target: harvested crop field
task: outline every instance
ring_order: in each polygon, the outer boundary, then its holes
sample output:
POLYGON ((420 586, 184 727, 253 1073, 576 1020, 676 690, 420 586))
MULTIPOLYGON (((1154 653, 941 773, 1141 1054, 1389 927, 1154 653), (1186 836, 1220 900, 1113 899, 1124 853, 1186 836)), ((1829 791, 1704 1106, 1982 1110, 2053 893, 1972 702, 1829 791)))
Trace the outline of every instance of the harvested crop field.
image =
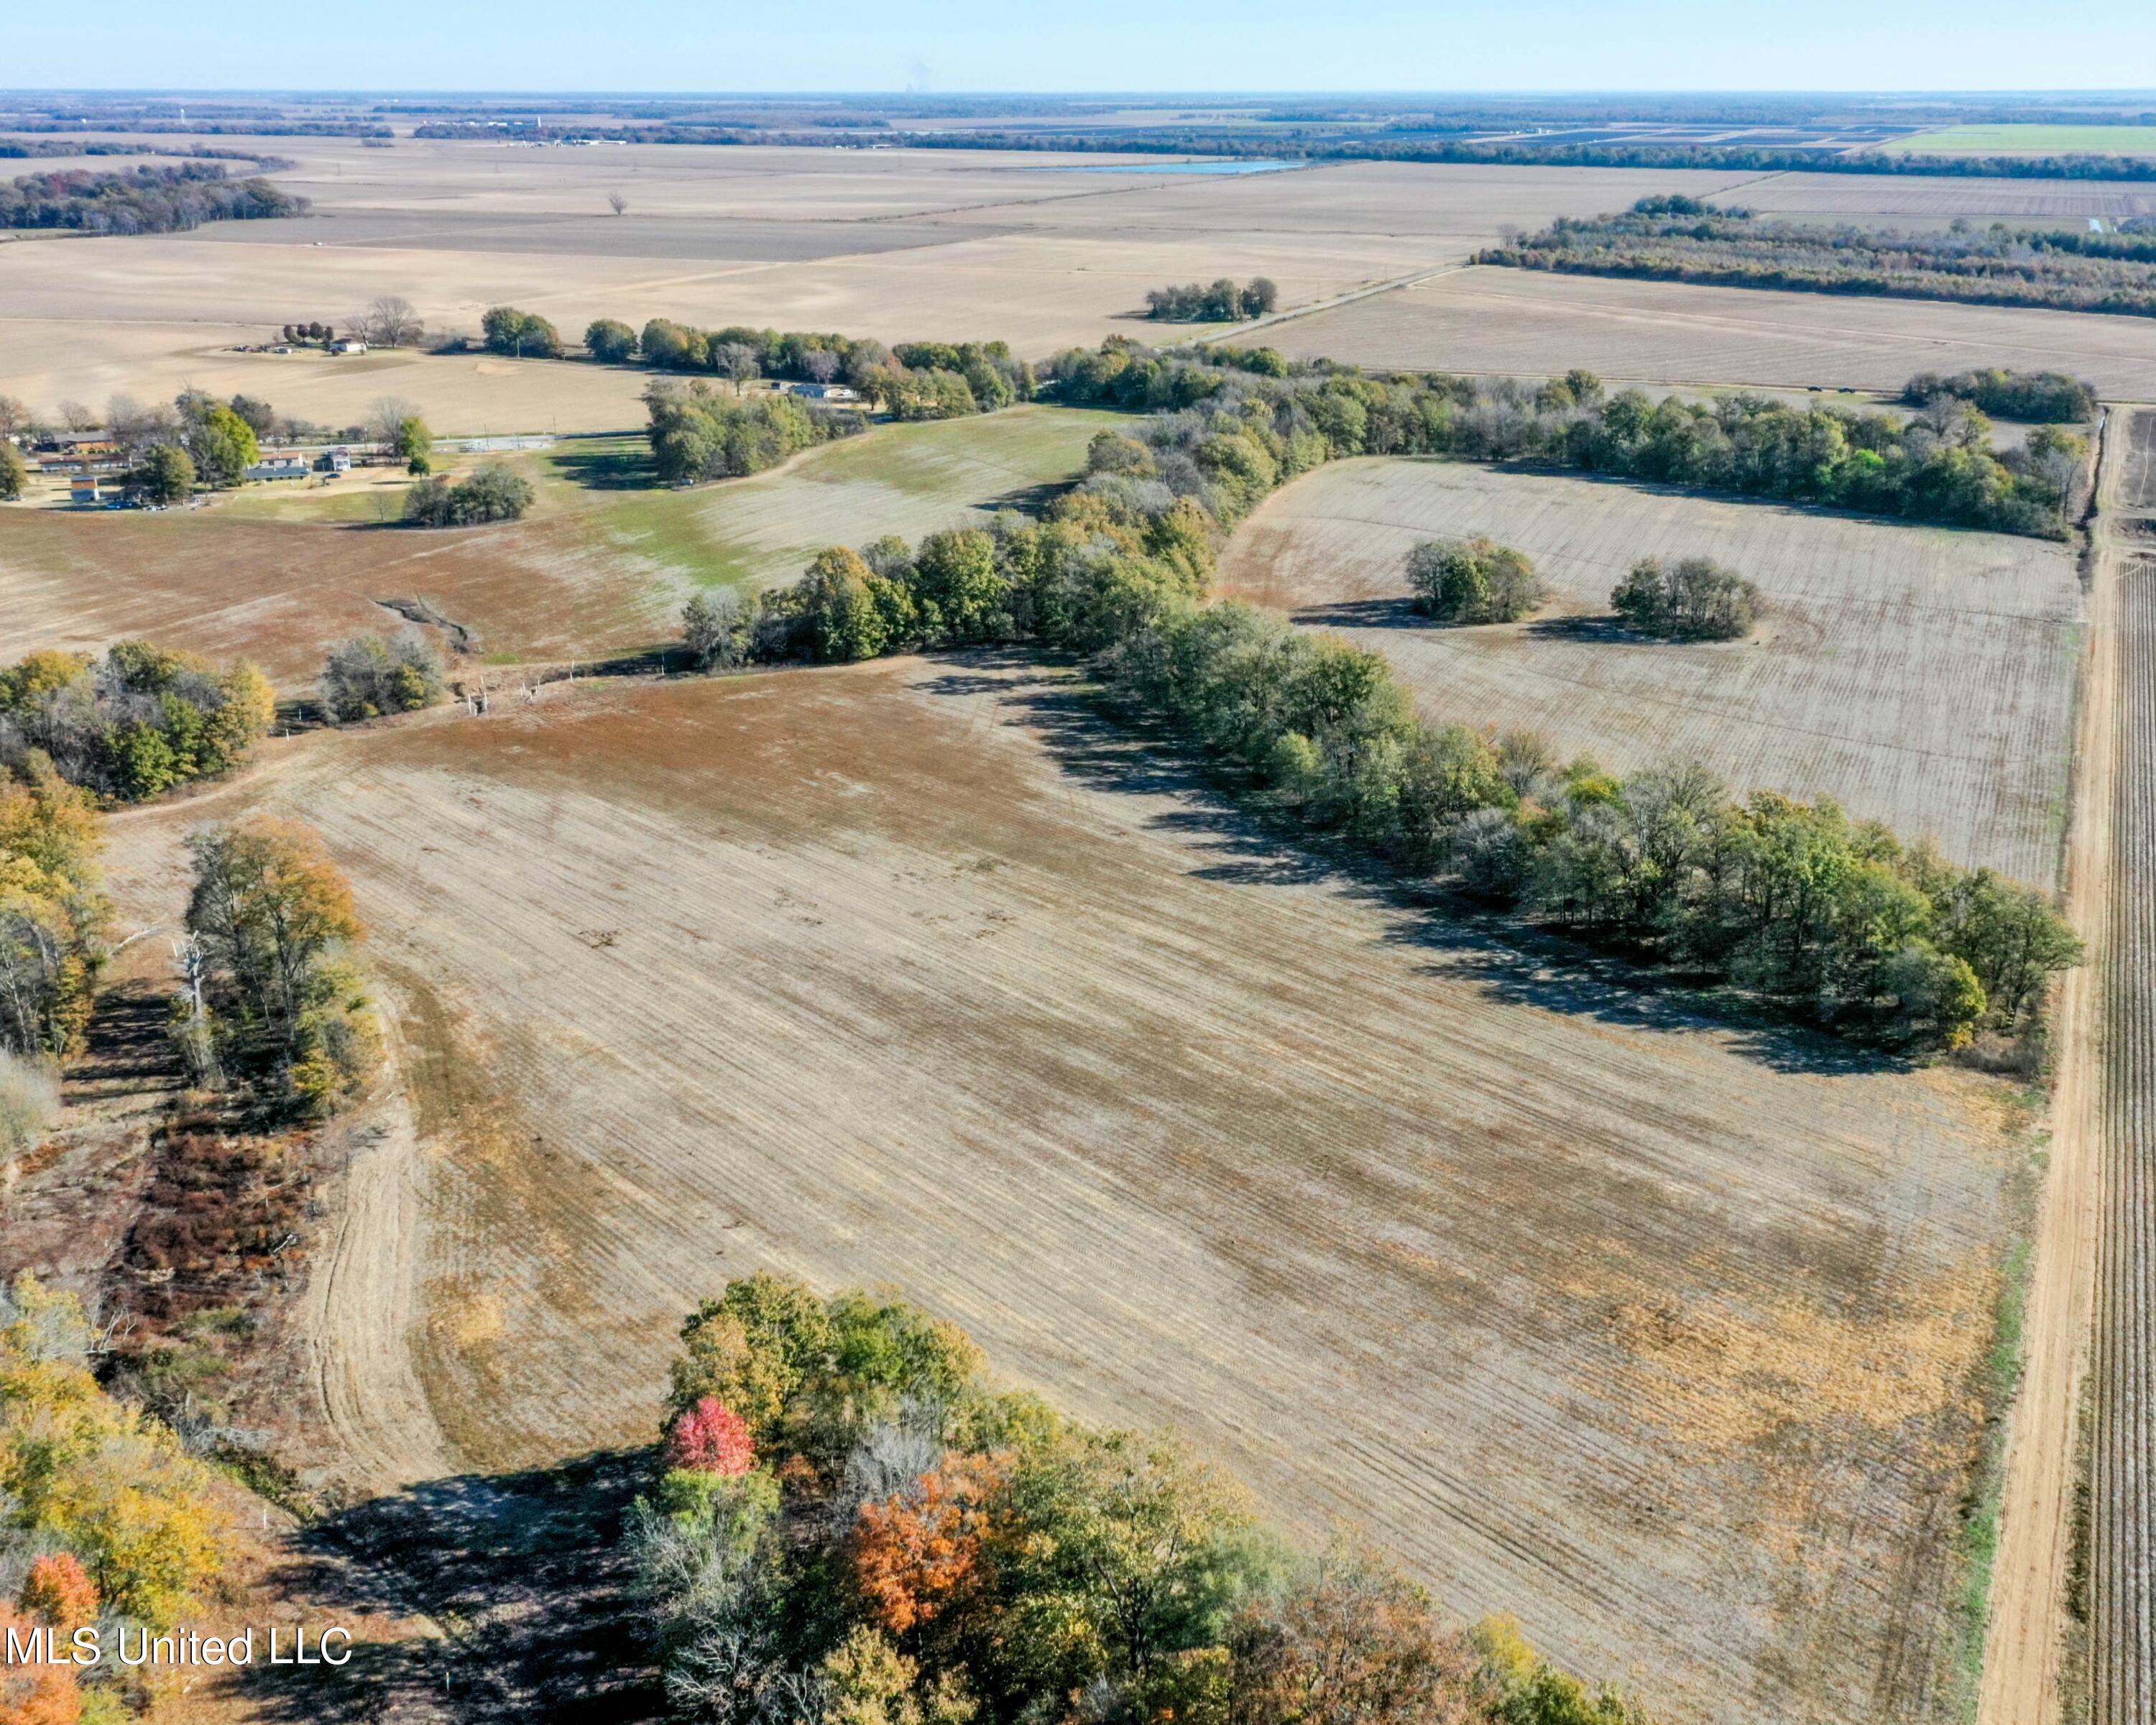
POLYGON ((1715 197, 1715 203, 1749 208, 1760 214, 1810 222, 1849 219, 1873 224, 1900 218, 1920 223, 1964 218, 1976 221, 2110 220, 2156 213, 2156 185, 2147 181, 2015 178, 1835 173, 1783 173, 1760 177, 1715 197))
POLYGON ((1612 380, 1898 389, 1913 372, 1991 367, 2066 372, 2090 380, 2111 399, 2156 400, 2156 331, 2137 317, 1613 280, 1477 266, 1271 326, 1251 338, 1298 357, 1322 357, 1373 367, 1546 377, 1581 365, 1612 380))
POLYGON ((1433 462, 1370 459, 1330 465, 1275 495, 1239 531, 1223 562, 1223 588, 1342 633, 1387 655, 1425 709, 1439 718, 1544 731, 1563 752, 1588 752, 1622 770, 1671 757, 1705 760, 1738 788, 1837 797, 1857 815, 1888 821, 1907 837, 1934 834, 1951 858, 2049 886, 2055 880, 2066 804, 2082 598, 2068 548, 2028 538, 1912 526, 1609 481, 1433 462), (1632 562, 1642 556, 1712 556, 1758 583, 1767 605, 1751 641, 1684 644, 1635 639, 1609 622, 1608 594, 1632 562), (1481 532, 1527 552, 1553 593, 1549 606, 1522 624, 1438 629, 1413 612, 1403 565, 1415 542, 1481 532))
MULTIPOLYGON (((2148 1326, 2156 1288, 2156 1195, 2151 1191, 2152 1152, 2156 1152, 2156 556, 2122 547, 2118 556, 2120 703, 2103 1043, 2105 1236, 2097 1270, 2097 1329, 2089 1532, 2089 1651, 2095 1725, 2131 1725, 2146 1717, 2152 1668, 2156 1666, 2156 1492, 2150 1478, 2156 1456, 2155 1353, 2148 1326)), ((2156 413, 2136 415, 2116 502, 2143 521, 2156 517, 2156 413)))
MULTIPOLYGON (((1429 1578, 1455 1614, 1510 1608, 1558 1658, 1639 1684, 1670 1721, 1933 1720, 1953 1716, 1958 1512, 1978 1440, 1971 1375, 1989 1343, 2014 1153, 1999 1091, 1972 1074, 1863 1070, 1809 1042, 1704 1027, 1284 856, 1158 762, 1095 727, 1053 675, 982 659, 579 690, 479 721, 450 715, 275 746, 245 780, 116 819, 115 880, 130 917, 167 914, 181 887, 177 837, 196 819, 264 805, 315 822, 353 877, 393 999, 419 1131, 420 1288, 407 1341, 437 1424, 462 1466, 511 1466, 649 1433, 680 1312, 726 1276, 768 1265, 828 1283, 890 1283, 966 1325, 1008 1372, 1089 1416, 1177 1423, 1301 1526, 1358 1521, 1429 1578)), ((365 1324, 321 1339, 331 1360, 381 1353, 365 1324)), ((340 1252, 388 1249, 356 1219, 340 1252)))
POLYGON ((808 452, 771 473, 688 490, 590 490, 547 475, 577 467, 580 452, 567 445, 551 461, 524 460, 543 483, 541 511, 522 522, 452 531, 244 519, 217 510, 144 516, 0 508, 0 662, 45 646, 91 650, 132 635, 218 656, 253 656, 286 691, 311 684, 327 644, 354 631, 397 626, 380 600, 418 598, 468 630, 470 649, 491 660, 558 660, 642 649, 674 635, 681 601, 697 587, 721 583, 756 587, 792 578, 821 546, 975 523, 1082 474, 1087 439, 1111 415, 1029 406, 959 421, 887 427, 808 452))
POLYGON ((485 307, 509 302, 549 316, 572 341, 597 316, 836 331, 885 339, 1006 339, 1027 358, 1116 332, 1143 334, 1144 292, 1167 282, 1267 275, 1295 304, 1460 261, 1512 223, 1537 228, 1558 214, 1590 215, 1652 192, 1717 192, 1746 177, 1732 172, 1455 167, 1360 162, 1242 177, 1161 174, 1157 165, 1107 160, 1028 152, 632 146, 578 150, 404 139, 383 150, 347 139, 287 138, 266 146, 298 161, 275 182, 315 201, 306 218, 208 224, 189 234, 0 244, 0 390, 52 413, 62 400, 168 399, 186 386, 260 395, 283 411, 331 424, 352 424, 378 394, 410 397, 438 432, 608 429, 634 425, 639 372, 487 361, 369 353, 360 361, 234 353, 296 318, 346 326, 377 295, 405 296, 434 330, 476 333, 485 307), (627 215, 608 213, 613 192, 627 197, 627 215))

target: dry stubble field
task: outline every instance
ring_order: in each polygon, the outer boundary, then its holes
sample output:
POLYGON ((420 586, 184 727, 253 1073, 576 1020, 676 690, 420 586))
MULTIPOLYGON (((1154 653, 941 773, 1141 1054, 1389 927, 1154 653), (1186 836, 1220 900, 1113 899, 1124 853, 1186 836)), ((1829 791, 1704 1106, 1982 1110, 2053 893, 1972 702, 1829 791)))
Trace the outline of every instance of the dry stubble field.
POLYGON ((978 659, 551 692, 537 706, 279 743, 239 783, 115 819, 115 880, 129 918, 169 914, 182 889, 177 838, 192 821, 259 805, 314 822, 354 878, 397 1018, 418 1133, 409 1166, 370 1168, 326 1276, 416 1249, 411 1328, 386 1339, 372 1305, 332 1302, 322 1348, 335 1404, 369 1409, 352 1466, 383 1483, 435 1450, 492 1468, 648 1434, 680 1312, 729 1276, 761 1266, 898 1287, 972 1328, 1007 1372, 1089 1416, 1179 1425, 1300 1525, 1359 1522, 1430 1579, 1456 1614, 1510 1608, 1562 1660, 1637 1683, 1670 1721, 1922 1720, 1951 1716, 1956 1528, 1979 1435, 1971 1375, 1989 1342, 2015 1152, 1999 1091, 1968 1074, 1861 1070, 1808 1043, 1703 1027, 1284 857, 1158 764, 1095 731, 1053 678, 978 659))
POLYGON ((1329 465, 1276 494, 1237 531, 1220 572, 1223 589, 1332 628, 1388 655, 1426 711, 1443 719, 1545 731, 1563 752, 1588 752, 1623 770, 1672 757, 1703 759, 1738 788, 1836 797, 1859 816, 1887 820, 1907 837, 1934 834, 1950 858, 2048 886, 2055 880, 2066 812, 2082 598, 2071 550, 2035 539, 1894 524, 1758 502, 1721 501, 1625 483, 1435 462, 1368 459, 1329 465), (1760 586, 1768 604, 1754 640, 1692 644, 1639 641, 1609 624, 1608 593, 1638 557, 1697 555, 1729 563, 1760 586), (1403 565, 1415 542, 1481 532, 1528 553, 1553 593, 1548 608, 1522 624, 1440 629, 1413 612, 1403 565))
MULTIPOLYGON (((377 600, 417 597, 472 631, 474 651, 490 659, 552 660, 644 649, 675 634, 680 603, 700 585, 721 582, 752 588, 792 578, 820 547, 981 521, 984 513, 1083 473, 1086 440, 1113 415, 1029 406, 960 421, 886 427, 813 450, 763 475, 685 490, 589 491, 557 476, 578 454, 565 447, 558 462, 525 461, 543 484, 539 511, 522 523, 445 531, 250 518, 218 509, 150 516, 0 508, 0 663, 40 647, 95 650, 135 635, 219 657, 252 656, 286 692, 311 685, 329 643, 356 631, 395 625, 377 600)), ((305 492, 282 500, 246 493, 245 502, 305 506, 305 492)))
POLYGON ((1546 377, 1581 365, 1612 380, 1898 390, 1913 372, 1992 367, 2062 371, 2092 380, 2109 399, 2156 400, 2156 331, 2138 317, 1600 279, 1478 266, 1271 326, 1253 338, 1298 357, 1322 357, 1373 367, 1546 377))
POLYGON ((262 145, 299 162, 276 180, 315 201, 305 219, 211 224, 187 234, 0 244, 0 388, 49 412, 69 398, 101 408, 112 393, 163 400, 187 384, 262 395, 282 409, 333 425, 355 422, 377 395, 403 394, 421 403, 440 433, 633 427, 640 374, 578 366, 504 367, 491 361, 371 354, 360 362, 231 353, 294 319, 346 324, 377 294, 403 294, 434 328, 475 331, 485 307, 506 301, 546 314, 573 340, 596 316, 832 330, 886 339, 1007 339, 1025 357, 1143 330, 1143 291, 1167 281, 1267 274, 1295 303, 1459 261, 1512 223, 1537 228, 1559 213, 1589 215, 1650 192, 1714 192, 1743 177, 1726 172, 1462 168, 1365 163, 1244 177, 1165 175, 1141 160, 1122 172, 1070 172, 1116 162, 1024 152, 726 149, 663 146, 547 148, 404 139, 383 150, 341 139, 273 139, 262 145), (630 200, 626 217, 608 212, 615 189, 630 200))

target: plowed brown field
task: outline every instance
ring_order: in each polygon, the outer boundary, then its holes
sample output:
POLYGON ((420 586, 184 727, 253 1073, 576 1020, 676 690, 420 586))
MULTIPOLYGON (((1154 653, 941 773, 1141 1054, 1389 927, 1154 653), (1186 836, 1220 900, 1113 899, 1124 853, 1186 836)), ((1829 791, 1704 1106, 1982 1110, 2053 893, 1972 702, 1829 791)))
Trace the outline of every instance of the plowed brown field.
POLYGON ((1442 463, 1371 459, 1331 465, 1274 495, 1236 534, 1221 569, 1224 588, 1342 632, 1388 655, 1425 709, 1441 719, 1544 730, 1565 753, 1586 751, 1624 770, 1670 757, 1705 760, 1739 788, 1837 797, 1858 815, 1889 821, 1907 835, 1936 834, 1950 857, 2048 886, 2055 880, 2066 811, 2082 602, 2071 553, 2063 546, 2020 537, 1930 529, 1585 479, 1442 463), (1630 562, 1642 556, 1711 555, 1758 584, 1767 605, 1754 640, 1691 645, 1640 641, 1609 626, 1608 595, 1630 562), (1552 603, 1533 621, 1501 628, 1437 629, 1411 610, 1403 565, 1415 542, 1478 532, 1527 552, 1552 590, 1552 603))
POLYGON ((901 1288, 972 1328, 1004 1368, 1087 1415, 1180 1424, 1298 1524, 1357 1521, 1428 1577, 1453 1613, 1508 1609, 1568 1664, 1636 1682, 1670 1721, 1937 1720, 1953 1715, 1957 1527, 1979 1435, 1971 1377, 1990 1338, 2014 1126, 1989 1080, 1867 1069, 1810 1041, 1708 1027, 1286 857, 1154 761, 1096 730, 1054 676, 979 660, 550 691, 539 704, 273 744, 249 777, 186 803, 116 817, 115 882, 131 918, 169 914, 182 886, 177 840, 192 821, 260 805, 313 821, 354 877, 398 1023, 415 1122, 408 1202, 398 1166, 332 1259, 410 1254, 410 1319, 362 1278, 321 1302, 332 1408, 366 1408, 365 1457, 441 1445, 465 1466, 531 1461, 649 1432, 680 1312, 728 1276, 762 1266, 901 1288))

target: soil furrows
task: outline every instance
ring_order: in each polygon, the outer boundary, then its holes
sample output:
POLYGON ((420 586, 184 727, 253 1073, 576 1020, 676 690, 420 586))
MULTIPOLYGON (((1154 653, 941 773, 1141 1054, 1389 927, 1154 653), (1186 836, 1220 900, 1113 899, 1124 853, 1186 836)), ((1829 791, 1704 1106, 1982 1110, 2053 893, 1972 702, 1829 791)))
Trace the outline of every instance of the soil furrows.
MULTIPOLYGON (((2092 1674, 2097 1725, 2139 1725, 2156 1716, 2156 1343, 2150 1328, 2156 1306, 2156 557, 2128 558, 2120 573, 2121 687, 2114 886, 2107 971, 2107 1019, 2104 1049, 2107 1217, 2099 1297, 2097 1407, 2093 1464, 2092 1674)), ((2145 462, 2156 415, 2139 415, 2133 445, 2143 465, 2122 489, 2131 503, 2145 506, 2151 478, 2145 462)))
POLYGON ((1964 1384, 1985 1343, 2004 1215, 1996 1110, 1968 1076, 1868 1071, 1811 1044, 1719 1032, 1390 907, 1278 850, 1070 708, 1056 684, 988 664, 896 664, 548 696, 539 708, 302 742, 262 788, 272 804, 316 822, 354 875, 382 958, 429 977, 441 1012, 412 1003, 401 1027, 482 1072, 473 1096, 418 1112, 429 1172, 418 1369, 443 1426, 472 1455, 535 1461, 648 1432, 680 1312, 727 1276, 762 1266, 901 1288, 974 1329, 1004 1368, 1086 1414, 1180 1424, 1295 1522, 1358 1521, 1415 1566, 1460 1615, 1509 1608, 1568 1663, 1630 1676, 1675 1720, 1937 1717, 1950 1635, 1946 1572, 1976 1431, 1964 1384))

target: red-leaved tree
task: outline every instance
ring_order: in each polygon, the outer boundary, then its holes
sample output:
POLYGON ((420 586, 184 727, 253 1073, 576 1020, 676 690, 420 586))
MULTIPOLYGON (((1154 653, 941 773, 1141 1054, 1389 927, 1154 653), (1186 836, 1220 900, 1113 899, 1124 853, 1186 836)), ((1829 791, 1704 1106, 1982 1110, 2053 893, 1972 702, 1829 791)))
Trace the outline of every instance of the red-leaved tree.
POLYGON ((755 1461, 754 1445, 746 1423, 716 1398, 706 1395, 681 1414, 669 1433, 665 1457, 669 1468, 736 1477, 748 1471, 755 1461))

